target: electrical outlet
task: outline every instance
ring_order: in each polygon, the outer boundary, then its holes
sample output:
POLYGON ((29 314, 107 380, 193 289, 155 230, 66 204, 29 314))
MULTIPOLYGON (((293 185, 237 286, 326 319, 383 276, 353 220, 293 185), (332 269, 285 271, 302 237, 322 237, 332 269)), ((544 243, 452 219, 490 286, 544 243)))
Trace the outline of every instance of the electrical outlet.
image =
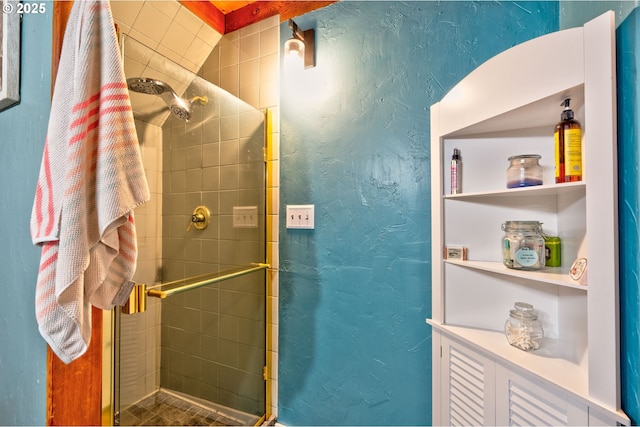
POLYGON ((286 228, 295 229, 314 229, 314 205, 286 205, 286 228))

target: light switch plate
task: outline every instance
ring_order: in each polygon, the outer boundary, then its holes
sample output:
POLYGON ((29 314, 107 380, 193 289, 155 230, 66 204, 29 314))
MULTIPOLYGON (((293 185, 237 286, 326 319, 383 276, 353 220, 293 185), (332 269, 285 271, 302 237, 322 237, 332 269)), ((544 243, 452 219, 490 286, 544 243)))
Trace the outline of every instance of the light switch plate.
POLYGON ((295 229, 314 229, 314 205, 286 205, 286 228, 295 229))
POLYGON ((258 228, 258 210, 257 206, 233 206, 233 228, 258 228))

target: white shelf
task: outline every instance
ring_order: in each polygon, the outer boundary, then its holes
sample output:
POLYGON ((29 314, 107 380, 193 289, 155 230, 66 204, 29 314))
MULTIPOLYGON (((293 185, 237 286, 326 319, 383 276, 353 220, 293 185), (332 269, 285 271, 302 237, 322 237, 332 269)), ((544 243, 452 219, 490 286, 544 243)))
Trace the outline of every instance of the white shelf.
POLYGON ((580 284, 573 280, 569 276, 569 267, 547 267, 541 270, 535 271, 509 269, 500 262, 481 261, 465 260, 467 261, 449 260, 443 260, 446 263, 466 268, 500 274, 506 276, 516 277, 545 283, 587 291, 587 285, 580 284))
POLYGON ((428 324, 452 337, 460 339, 467 344, 484 353, 499 359, 503 364, 535 374, 542 379, 567 390, 587 400, 589 396, 588 390, 587 359, 586 355, 572 353, 573 345, 556 339, 545 338, 540 349, 530 352, 520 350, 508 344, 504 332, 442 324, 427 318, 428 324))
POLYGON ((520 197, 543 196, 556 196, 573 192, 584 192, 586 188, 586 184, 583 180, 579 182, 575 182, 559 184, 544 185, 491 191, 464 193, 443 196, 445 200, 469 200, 478 198, 495 197, 520 197))

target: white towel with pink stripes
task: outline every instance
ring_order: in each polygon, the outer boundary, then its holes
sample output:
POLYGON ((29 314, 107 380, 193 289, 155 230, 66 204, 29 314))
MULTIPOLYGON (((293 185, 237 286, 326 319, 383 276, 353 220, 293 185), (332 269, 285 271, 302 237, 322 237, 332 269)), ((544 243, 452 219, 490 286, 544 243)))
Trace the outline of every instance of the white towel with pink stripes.
POLYGON ((36 316, 41 334, 61 360, 68 363, 84 354, 88 347, 91 335, 91 305, 107 310, 125 302, 133 285, 131 281, 137 263, 137 248, 133 209, 151 198, 143 167, 114 24, 108 1, 75 1, 67 25, 52 102, 47 134, 31 219, 31 235, 34 243, 42 247, 36 291, 36 316))

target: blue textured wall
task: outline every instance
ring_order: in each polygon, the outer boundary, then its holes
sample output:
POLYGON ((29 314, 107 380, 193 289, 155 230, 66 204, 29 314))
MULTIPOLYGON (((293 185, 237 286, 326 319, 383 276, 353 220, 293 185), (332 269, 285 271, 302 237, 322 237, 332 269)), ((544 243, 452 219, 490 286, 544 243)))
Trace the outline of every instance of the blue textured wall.
POLYGON ((638 316, 640 312, 640 285, 639 270, 640 232, 638 220, 640 213, 640 175, 638 169, 640 162, 640 153, 638 144, 640 140, 640 102, 638 98, 640 43, 640 9, 635 9, 619 27, 616 34, 617 39, 618 129, 619 189, 620 280, 621 332, 621 354, 622 398, 623 408, 635 425, 640 424, 640 322, 638 316))
POLYGON ((21 104, 0 112, 0 224, 0 292, 2 296, 0 300, 0 425, 44 425, 46 412, 45 396, 46 392, 46 342, 41 339, 37 329, 34 311, 35 286, 39 260, 39 251, 32 245, 29 232, 29 222, 35 187, 43 149, 50 103, 51 37, 52 26, 51 14, 52 4, 47 2, 47 13, 42 15, 24 15, 22 29, 21 104))
MULTIPOLYGON (((281 83, 281 213, 286 204, 316 204, 315 231, 280 229, 279 420, 286 425, 418 425, 431 423, 431 333, 424 319, 430 315, 431 298, 429 106, 437 101, 457 82, 484 61, 515 44, 558 29, 558 4, 554 2, 348 2, 337 3, 295 19, 300 28, 316 28, 317 67, 296 76, 284 66, 281 83)), ((291 37, 285 22, 281 25, 281 40, 291 37)))
POLYGON ((639 0, 560 0, 559 4, 560 6, 559 12, 560 16, 560 29, 566 29, 581 26, 588 21, 596 17, 609 10, 615 11, 616 26, 618 26, 631 12, 639 4, 639 0))

